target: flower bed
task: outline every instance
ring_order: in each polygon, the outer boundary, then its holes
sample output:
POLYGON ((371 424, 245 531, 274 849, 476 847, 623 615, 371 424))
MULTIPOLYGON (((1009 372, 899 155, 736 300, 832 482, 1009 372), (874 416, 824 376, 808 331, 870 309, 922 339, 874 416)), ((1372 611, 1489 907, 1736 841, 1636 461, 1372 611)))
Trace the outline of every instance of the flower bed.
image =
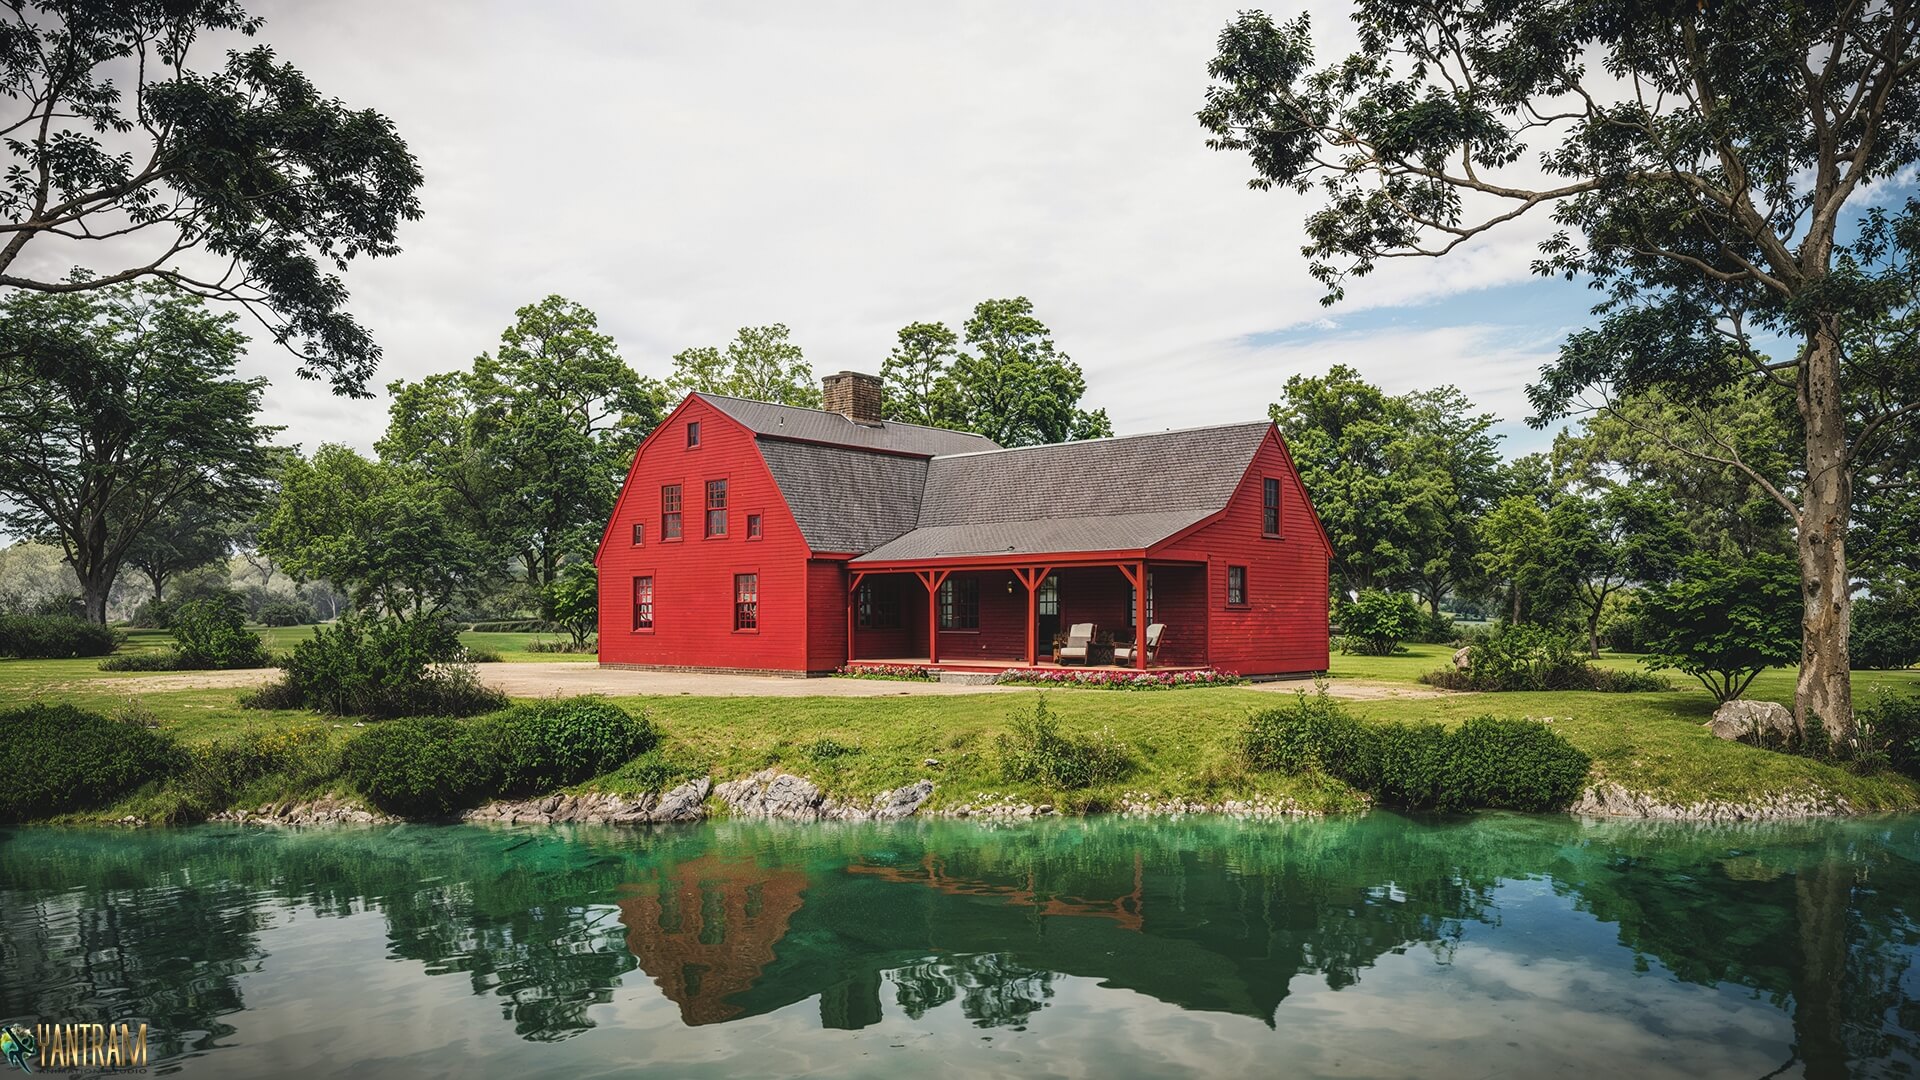
POLYGON ((1121 690, 1155 690, 1234 685, 1243 681, 1238 674, 1211 669, 1162 672, 1139 672, 1125 671, 1010 669, 998 675, 995 681, 1003 685, 1061 686, 1121 690))
POLYGON ((930 668, 911 665, 861 664, 844 666, 836 670, 835 675, 841 677, 901 681, 936 681, 936 676, 930 668))

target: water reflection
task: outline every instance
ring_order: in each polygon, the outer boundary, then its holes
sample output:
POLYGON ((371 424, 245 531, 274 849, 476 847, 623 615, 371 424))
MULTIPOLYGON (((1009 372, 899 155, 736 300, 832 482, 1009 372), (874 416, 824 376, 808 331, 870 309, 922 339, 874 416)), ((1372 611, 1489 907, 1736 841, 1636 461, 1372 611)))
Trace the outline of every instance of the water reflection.
MULTIPOLYGON (((1277 824, 1091 822, 996 830, 948 823, 801 829, 737 824, 659 832, 402 828, 381 831, 284 833, 208 828, 143 834, 26 829, 0 835, 0 1021, 147 1019, 156 1057, 222 1062, 260 987, 280 975, 276 950, 302 955, 328 925, 363 941, 371 928, 390 968, 416 989, 454 985, 499 1014, 468 1051, 490 1061, 506 1047, 567 1043, 603 1024, 638 1026, 623 1003, 669 1002, 681 1030, 764 1023, 789 1032, 803 1008, 815 1032, 936 1031, 952 1015, 983 1037, 1041 1038, 1122 1023, 1136 1001, 1161 1003, 1153 1017, 1247 1016, 1276 1039, 1332 1052, 1349 1036, 1327 1011, 1345 1002, 1384 1012, 1442 991, 1463 1007, 1507 1008, 1525 976, 1489 986, 1488 970, 1551 971, 1607 989, 1553 1002, 1618 1030, 1627 997, 1672 998, 1680 1013, 1630 1013, 1631 1033, 1651 1046, 1743 1051, 1800 1076, 1874 1075, 1920 1068, 1920 941, 1911 906, 1920 895, 1920 819, 1743 829, 1700 829, 1509 816, 1417 821, 1376 814, 1365 819, 1277 824), (1111 1019, 1049 1017, 1092 992, 1111 1019), (1472 956, 1472 978, 1446 974, 1472 956)), ((520 1069, 606 1058, 613 1044, 597 1043, 580 1057, 524 1057, 520 1069)), ((1600 1062, 1630 1050, 1616 1043, 1568 1050, 1600 1062)), ((317 970, 291 996, 338 993, 317 970)))

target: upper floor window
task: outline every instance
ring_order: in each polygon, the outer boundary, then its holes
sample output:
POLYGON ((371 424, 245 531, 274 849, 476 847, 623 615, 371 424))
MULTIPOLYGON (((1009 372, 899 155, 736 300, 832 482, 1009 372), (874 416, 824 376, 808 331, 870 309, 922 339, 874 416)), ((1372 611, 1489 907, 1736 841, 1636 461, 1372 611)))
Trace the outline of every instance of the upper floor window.
POLYGON ((1229 566, 1227 582, 1227 605, 1245 605, 1247 601, 1247 568, 1243 566, 1229 566))
POLYGON ((958 578, 949 576, 940 586, 938 594, 938 616, 939 628, 944 630, 967 629, 977 629, 979 625, 979 609, 977 579, 970 577, 958 578))
POLYGON ((749 574, 736 574, 734 578, 734 592, 735 630, 757 630, 757 574, 749 574))
POLYGON ((644 523, 635 522, 632 527, 632 544, 635 546, 640 546, 644 544, 644 523))
POLYGON ((1265 478, 1263 486, 1263 534, 1269 536, 1280 536, 1280 481, 1276 478, 1265 478))
POLYGON ((762 514, 748 514, 746 518, 746 539, 755 540, 762 537, 762 514))
POLYGON ((638 630, 649 630, 653 628, 653 579, 650 575, 633 578, 633 629, 638 630))
POLYGON ((678 540, 681 536, 681 485, 674 484, 662 486, 661 497, 662 518, 661 523, 661 539, 666 540, 678 540))
POLYGON ((894 583, 866 581, 859 586, 856 597, 858 627, 870 629, 892 629, 901 627, 901 617, 898 590, 894 583))
POLYGON ((686 426, 686 444, 688 448, 698 447, 701 443, 701 424, 697 421, 690 421, 686 426))
POLYGON ((705 534, 709 537, 718 537, 727 535, 727 480, 713 480, 706 483, 706 511, 705 534))

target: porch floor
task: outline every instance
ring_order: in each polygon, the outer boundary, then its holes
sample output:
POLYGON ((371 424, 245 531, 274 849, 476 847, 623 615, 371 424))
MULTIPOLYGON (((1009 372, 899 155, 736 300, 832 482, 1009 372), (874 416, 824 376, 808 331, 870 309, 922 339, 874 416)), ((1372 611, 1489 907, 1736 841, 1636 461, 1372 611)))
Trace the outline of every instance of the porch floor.
MULTIPOLYGON (((934 664, 925 655, 916 657, 861 658, 849 662, 849 666, 876 665, 924 667, 944 671, 997 673, 1013 669, 1040 671, 1138 671, 1130 665, 1057 663, 1045 658, 1029 666, 1022 657, 1000 658, 973 657, 961 660, 943 659, 934 664)), ((1211 665, 1151 663, 1146 670, 1156 672, 1183 672, 1208 670, 1211 665)))

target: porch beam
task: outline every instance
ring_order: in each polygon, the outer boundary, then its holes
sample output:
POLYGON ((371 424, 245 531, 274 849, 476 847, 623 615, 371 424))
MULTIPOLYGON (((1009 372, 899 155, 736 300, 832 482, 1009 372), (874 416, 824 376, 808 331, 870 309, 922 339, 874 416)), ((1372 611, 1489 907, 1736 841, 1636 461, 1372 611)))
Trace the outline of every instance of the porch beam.
POLYGON ((926 587, 928 595, 928 639, 929 665, 938 664, 938 619, 939 615, 937 597, 937 592, 940 586, 951 574, 952 570, 916 570, 915 573, 926 587))
POLYGON ((846 598, 846 661, 849 665, 854 662, 857 656, 855 646, 856 628, 856 600, 859 587, 867 575, 867 571, 851 571, 846 598))
POLYGON ((1146 653, 1148 606, 1148 564, 1143 559, 1138 565, 1136 584, 1136 640, 1134 653, 1135 667, 1142 671, 1146 670, 1148 663, 1146 653))

